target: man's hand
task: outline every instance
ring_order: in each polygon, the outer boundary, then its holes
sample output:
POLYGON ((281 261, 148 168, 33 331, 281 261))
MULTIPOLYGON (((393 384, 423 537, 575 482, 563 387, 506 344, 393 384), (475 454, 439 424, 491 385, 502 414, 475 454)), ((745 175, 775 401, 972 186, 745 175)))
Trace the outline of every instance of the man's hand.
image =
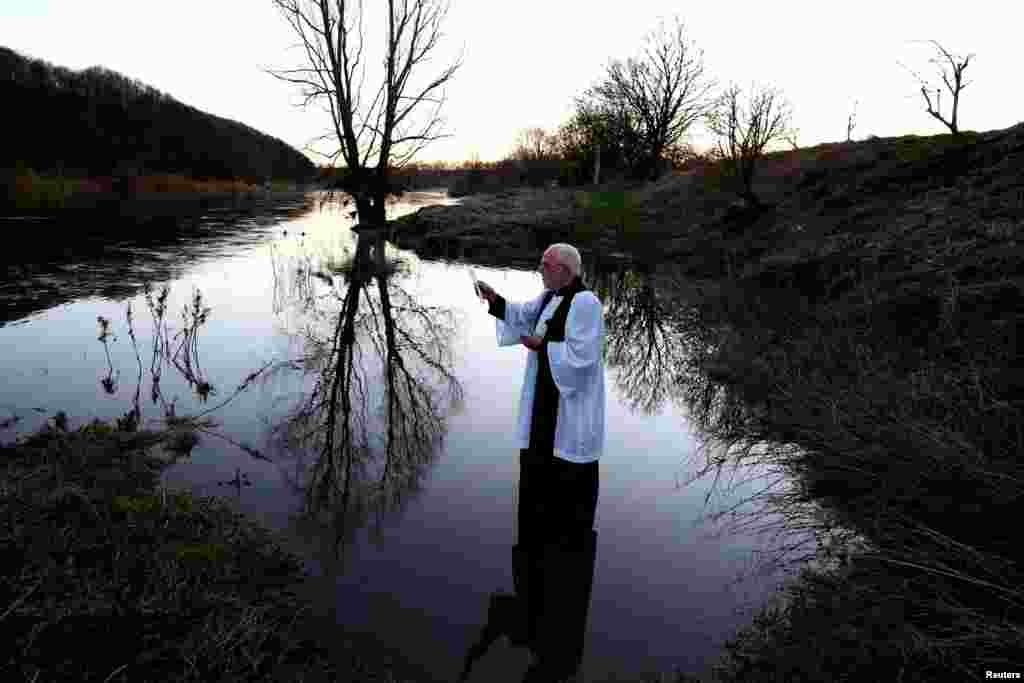
POLYGON ((482 297, 489 303, 493 303, 498 296, 494 289, 484 282, 477 279, 476 283, 482 297))
POLYGON ((542 348, 543 342, 543 338, 539 336, 528 336, 524 335, 520 337, 522 344, 532 351, 538 351, 542 348))

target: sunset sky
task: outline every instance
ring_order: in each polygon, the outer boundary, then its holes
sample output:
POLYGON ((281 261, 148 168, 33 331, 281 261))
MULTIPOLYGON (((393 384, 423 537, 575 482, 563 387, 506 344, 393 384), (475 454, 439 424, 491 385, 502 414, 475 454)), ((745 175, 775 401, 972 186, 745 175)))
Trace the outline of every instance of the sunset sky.
MULTIPOLYGON (((1004 0, 976 0, 967 4, 932 0, 865 0, 854 5, 834 2, 683 3, 664 0, 631 0, 619 14, 592 0, 452 0, 440 48, 421 75, 434 75, 462 51, 464 64, 449 86, 444 114, 451 138, 433 143, 416 157, 421 160, 499 159, 508 153, 519 129, 536 126, 552 130, 571 116, 573 98, 598 80, 611 58, 622 59, 639 53, 644 34, 678 13, 704 54, 708 72, 722 84, 758 82, 780 88, 792 103, 801 146, 845 139, 847 117, 858 100, 855 137, 943 133, 943 126, 925 114, 917 83, 899 61, 930 77, 936 70, 927 64, 932 48, 918 41, 934 39, 956 54, 974 53, 960 110, 961 128, 981 131, 1008 127, 1024 120, 1024 90, 1020 87, 1024 53, 1020 33, 1024 12, 1004 0)), ((0 45, 75 70, 99 64, 142 81, 190 105, 241 122, 300 148, 327 129, 330 116, 317 107, 301 110, 297 88, 264 74, 260 67, 291 68, 302 66, 302 50, 288 48, 299 40, 270 0, 92 0, 0 0, 0 45)), ((373 60, 379 63, 383 23, 367 23, 368 50, 377 49, 373 60)), ((384 2, 366 1, 367 16, 381 16, 384 2)), ((711 140, 703 130, 693 129, 692 141, 700 148, 711 140)))

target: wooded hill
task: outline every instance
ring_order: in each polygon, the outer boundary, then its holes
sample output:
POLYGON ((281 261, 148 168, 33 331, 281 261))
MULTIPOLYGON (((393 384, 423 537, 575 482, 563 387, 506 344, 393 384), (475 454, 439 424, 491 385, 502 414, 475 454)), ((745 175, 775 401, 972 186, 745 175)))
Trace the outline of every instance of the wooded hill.
POLYGON ((21 164, 38 172, 58 172, 70 176, 118 176, 157 173, 173 173, 195 178, 242 178, 258 182, 268 179, 306 180, 315 175, 315 166, 308 158, 281 140, 261 133, 242 123, 203 112, 137 80, 97 65, 78 72, 25 56, 0 45, 0 100, 7 103, 8 134, 3 142, 4 156, 1 166, 21 164))

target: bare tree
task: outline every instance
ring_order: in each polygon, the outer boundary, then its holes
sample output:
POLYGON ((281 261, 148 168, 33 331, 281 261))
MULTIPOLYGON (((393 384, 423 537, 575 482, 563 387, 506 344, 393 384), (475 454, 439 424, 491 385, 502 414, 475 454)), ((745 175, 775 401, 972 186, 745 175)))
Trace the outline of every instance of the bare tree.
POLYGON ((386 195, 394 189, 389 182, 389 169, 403 167, 424 145, 447 136, 439 132, 443 122, 438 113, 445 100, 444 87, 462 64, 458 59, 420 87, 411 87, 411 80, 437 46, 442 34, 440 28, 448 9, 445 0, 387 0, 385 37, 384 76, 371 100, 363 87, 365 78, 363 4, 362 0, 271 0, 301 39, 308 65, 293 70, 265 70, 278 79, 302 86, 303 106, 324 101, 332 123, 330 131, 314 140, 334 140, 338 146, 331 154, 321 154, 333 164, 342 158, 348 170, 341 187, 354 197, 360 223, 383 227, 386 195), (425 103, 436 105, 425 122, 417 122, 411 115, 425 103))
POLYGON ((527 161, 551 159, 558 156, 558 140, 542 128, 533 127, 521 130, 517 135, 512 154, 513 159, 527 161))
POLYGON ((782 141, 790 145, 793 151, 800 150, 799 137, 800 132, 798 128, 794 127, 789 127, 787 131, 781 137, 782 141))
POLYGON ((920 82, 920 91, 926 105, 926 112, 949 128, 950 132, 955 135, 960 135, 958 124, 958 110, 961 91, 969 84, 963 80, 963 74, 974 54, 961 57, 951 53, 935 40, 929 40, 937 53, 927 61, 935 67, 947 92, 952 96, 952 104, 949 119, 942 114, 941 95, 943 90, 924 78, 918 73, 903 65, 920 82), (934 103, 931 97, 934 91, 934 103))
POLYGON ((645 38, 646 45, 640 57, 610 63, 603 81, 588 90, 587 96, 603 103, 607 109, 618 113, 638 135, 642 153, 641 173, 654 174, 665 149, 679 140, 706 112, 713 83, 706 77, 702 51, 686 36, 685 27, 677 17, 673 28, 667 30, 663 22, 645 38))
POLYGON ((852 133, 856 125, 857 102, 855 99, 852 110, 848 117, 847 124, 847 130, 846 141, 849 142, 852 140, 852 133))
POLYGON ((791 108, 779 90, 761 86, 752 86, 745 98, 740 86, 732 85, 718 97, 706 118, 707 127, 717 136, 717 151, 738 184, 738 193, 750 205, 758 205, 759 201, 752 189, 756 163, 770 143, 787 139, 790 130, 791 108))

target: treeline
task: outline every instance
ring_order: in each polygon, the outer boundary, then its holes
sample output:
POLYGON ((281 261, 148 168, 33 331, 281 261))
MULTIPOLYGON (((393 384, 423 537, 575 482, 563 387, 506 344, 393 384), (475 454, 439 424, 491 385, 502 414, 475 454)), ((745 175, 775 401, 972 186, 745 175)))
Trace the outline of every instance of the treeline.
MULTIPOLYGON (((472 192, 497 190, 503 188, 523 186, 540 186, 554 182, 562 186, 573 186, 582 183, 582 176, 578 171, 578 166, 569 160, 553 159, 530 160, 526 161, 510 158, 497 161, 468 160, 454 161, 410 162, 399 168, 390 169, 388 187, 394 190, 420 190, 445 187, 453 197, 472 192)), ((318 170, 319 179, 326 186, 341 187, 349 173, 347 167, 335 167, 321 166, 318 170)))
POLYGON ((269 179, 306 180, 315 174, 315 166, 309 159, 283 141, 264 134, 238 122, 203 112, 139 81, 100 66, 75 71, 22 55, 0 46, 0 99, 7 103, 8 133, 0 166, 13 167, 19 164, 39 172, 72 177, 133 176, 155 174, 177 174, 199 179, 242 179, 260 183, 269 179))
POLYGON ((702 52, 689 37, 682 22, 677 18, 673 26, 662 22, 645 37, 645 48, 638 56, 609 62, 601 78, 573 99, 573 112, 569 119, 550 131, 535 127, 519 131, 511 153, 499 164, 519 171, 529 184, 555 182, 565 187, 612 180, 652 181, 674 169, 679 169, 696 156, 686 140, 688 131, 715 111, 719 99, 714 91, 715 83, 706 70, 702 52))
MULTIPOLYGON (((390 168, 387 175, 398 180, 397 184, 415 188, 445 183, 451 196, 494 191, 522 185, 569 187, 607 182, 655 180, 672 170, 682 170, 689 161, 701 162, 686 141, 688 132, 696 123, 706 123, 727 140, 751 140, 749 150, 758 156, 788 130, 789 110, 773 89, 752 91, 753 106, 744 112, 737 88, 717 96, 714 81, 707 73, 702 53, 688 35, 679 18, 672 27, 663 22, 647 36, 647 48, 638 57, 612 61, 601 78, 575 98, 572 116, 551 132, 537 127, 521 130, 508 157, 494 162, 471 161, 458 169, 390 168)), ((752 164, 735 164, 736 176, 748 181, 752 176, 752 164)), ((734 150, 720 145, 715 161, 737 156, 734 150)))

